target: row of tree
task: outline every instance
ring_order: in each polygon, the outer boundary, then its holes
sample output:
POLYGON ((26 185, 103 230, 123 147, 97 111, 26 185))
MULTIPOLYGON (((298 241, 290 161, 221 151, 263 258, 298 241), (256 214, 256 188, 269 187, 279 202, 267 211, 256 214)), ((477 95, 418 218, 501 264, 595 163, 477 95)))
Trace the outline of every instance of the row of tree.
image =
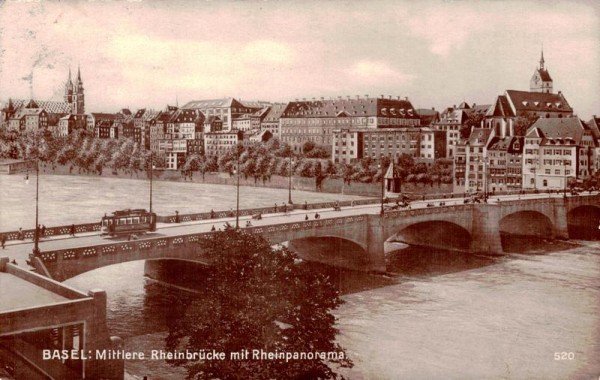
MULTIPOLYGON (((196 153, 188 155, 181 169, 183 175, 191 175, 198 172, 204 177, 206 173, 217 171, 234 175, 238 169, 244 178, 252 178, 256 181, 268 182, 273 175, 286 176, 294 175, 315 179, 315 190, 320 190, 325 179, 340 177, 349 185, 353 182, 370 183, 381 181, 381 176, 387 169, 390 161, 386 156, 379 162, 368 157, 352 164, 334 164, 328 157, 327 150, 311 142, 304 144, 301 154, 294 153, 289 145, 274 138, 267 142, 248 145, 240 145, 217 158, 196 153)), ((123 172, 138 176, 141 171, 147 175, 151 164, 158 169, 164 169, 166 165, 165 153, 153 153, 143 149, 131 139, 102 139, 96 138, 81 130, 64 137, 54 135, 47 131, 23 134, 12 131, 0 130, 0 158, 27 159, 38 158, 41 162, 53 165, 64 165, 76 170, 80 173, 94 173, 100 175, 107 168, 114 173, 123 172)), ((417 162, 409 155, 403 154, 395 164, 395 176, 400 178, 402 182, 429 184, 452 183, 452 161, 444 159, 437 159, 432 166, 417 162)))

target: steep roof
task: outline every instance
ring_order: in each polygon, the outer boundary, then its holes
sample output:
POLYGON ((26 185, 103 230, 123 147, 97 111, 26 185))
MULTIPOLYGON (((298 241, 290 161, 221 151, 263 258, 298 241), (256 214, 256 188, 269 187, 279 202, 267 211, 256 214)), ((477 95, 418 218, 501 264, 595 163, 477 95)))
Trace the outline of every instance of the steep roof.
POLYGON ((265 116, 264 117, 263 122, 278 122, 282 114, 287 106, 287 103, 277 103, 270 106, 265 116))
POLYGON ((539 69, 537 70, 540 76, 541 80, 545 82, 552 81, 552 79, 549 74, 549 72, 545 69, 539 69))
POLYGON ((518 114, 525 112, 560 112, 571 113, 574 112, 560 91, 556 94, 552 93, 534 92, 511 90, 506 90, 506 97, 514 108, 518 114))
MULTIPOLYGON (((37 100, 31 100, 35 102, 37 106, 36 108, 40 108, 44 109, 47 113, 60 113, 65 114, 71 112, 71 106, 69 103, 53 101, 37 100)), ((13 99, 13 106, 16 108, 14 109, 26 106, 30 101, 30 100, 18 99, 13 99)))
POLYGON ((494 104, 488 108, 485 115, 489 117, 512 117, 516 116, 512 109, 508 100, 506 96, 501 95, 496 98, 496 100, 494 104))
POLYGON ((540 118, 533 124, 530 130, 534 128, 538 130, 542 138, 543 136, 542 145, 571 145, 571 141, 576 144, 580 144, 585 128, 581 121, 576 117, 571 117, 567 118, 540 118))
POLYGON ((491 129, 487 128, 473 128, 470 135, 468 139, 468 144, 472 146, 478 146, 485 145, 487 142, 492 131, 491 129))

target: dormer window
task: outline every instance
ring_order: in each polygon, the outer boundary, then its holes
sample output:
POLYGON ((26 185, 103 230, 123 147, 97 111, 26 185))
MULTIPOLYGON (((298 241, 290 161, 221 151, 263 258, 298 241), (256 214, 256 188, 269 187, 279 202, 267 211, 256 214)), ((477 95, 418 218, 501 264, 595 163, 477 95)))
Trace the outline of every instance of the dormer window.
POLYGON ((524 101, 522 102, 523 106, 527 107, 529 103, 526 101, 524 101))
POLYGON ((539 102, 535 101, 534 104, 536 107, 539 106, 539 102))

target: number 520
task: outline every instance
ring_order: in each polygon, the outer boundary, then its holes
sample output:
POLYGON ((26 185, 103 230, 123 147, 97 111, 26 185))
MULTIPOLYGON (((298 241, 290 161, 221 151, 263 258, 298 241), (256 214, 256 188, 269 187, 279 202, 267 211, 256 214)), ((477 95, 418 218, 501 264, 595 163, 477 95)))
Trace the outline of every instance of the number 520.
POLYGON ((572 352, 555 352, 554 355, 554 360, 574 360, 575 356, 576 355, 572 352))

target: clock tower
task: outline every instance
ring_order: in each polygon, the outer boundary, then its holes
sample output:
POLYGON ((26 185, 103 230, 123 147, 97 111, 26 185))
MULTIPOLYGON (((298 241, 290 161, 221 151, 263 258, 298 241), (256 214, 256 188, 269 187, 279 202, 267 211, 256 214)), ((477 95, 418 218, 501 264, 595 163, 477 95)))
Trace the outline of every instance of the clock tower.
POLYGON ((536 69, 530 81, 530 91, 532 92, 553 93, 553 81, 544 65, 543 49, 542 51, 539 68, 536 69))

